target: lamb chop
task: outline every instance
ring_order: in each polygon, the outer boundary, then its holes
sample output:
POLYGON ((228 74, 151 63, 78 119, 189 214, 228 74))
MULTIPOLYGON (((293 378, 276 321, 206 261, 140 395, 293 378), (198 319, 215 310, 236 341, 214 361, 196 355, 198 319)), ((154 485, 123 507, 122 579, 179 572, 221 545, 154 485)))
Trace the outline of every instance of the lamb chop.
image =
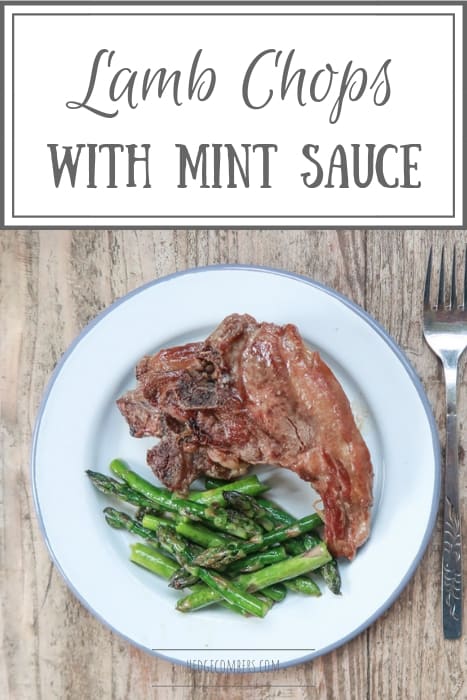
POLYGON ((116 401, 134 436, 153 435, 161 440, 147 453, 147 460, 156 475, 169 489, 184 492, 192 481, 202 474, 230 479, 245 473, 251 464, 271 464, 290 469, 312 485, 323 501, 326 543, 333 554, 351 559, 369 535, 373 472, 369 452, 355 422, 347 397, 335 376, 319 355, 305 345, 295 326, 258 323, 252 316, 233 314, 225 319, 205 341, 163 350, 155 355, 141 359, 136 371, 138 386, 116 401))

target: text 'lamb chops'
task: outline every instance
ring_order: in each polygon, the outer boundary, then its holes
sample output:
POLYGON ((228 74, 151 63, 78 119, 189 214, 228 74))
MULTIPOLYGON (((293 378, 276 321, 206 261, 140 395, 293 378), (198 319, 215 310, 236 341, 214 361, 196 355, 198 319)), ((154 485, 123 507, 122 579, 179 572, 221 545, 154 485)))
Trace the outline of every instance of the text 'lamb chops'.
POLYGON ((314 487, 323 502, 326 541, 331 552, 336 556, 354 557, 356 550, 369 536, 373 473, 368 449, 355 423, 348 399, 333 373, 316 352, 306 347, 295 326, 260 323, 250 316, 233 314, 227 317, 205 341, 162 350, 153 356, 143 358, 136 367, 137 387, 120 398, 117 403, 135 437, 152 436, 160 438, 158 444, 148 451, 147 460, 157 478, 171 490, 185 492, 193 480, 202 474, 231 479, 245 473, 251 464, 273 464, 290 469, 314 487))

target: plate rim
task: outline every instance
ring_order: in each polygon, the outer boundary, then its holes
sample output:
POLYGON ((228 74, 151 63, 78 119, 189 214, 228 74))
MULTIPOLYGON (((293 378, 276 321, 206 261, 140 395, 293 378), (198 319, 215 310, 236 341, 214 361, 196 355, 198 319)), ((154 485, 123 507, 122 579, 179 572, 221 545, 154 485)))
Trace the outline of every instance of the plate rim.
MULTIPOLYGON (((43 417, 49 397, 67 359, 91 330, 116 308, 130 299, 152 287, 169 282, 179 277, 209 272, 223 272, 242 271, 266 273, 287 278, 304 283, 336 299, 367 323, 389 347, 401 364, 418 395, 430 428, 434 461, 434 483, 433 494, 427 526, 417 552, 402 580, 387 599, 367 618, 347 635, 321 649, 297 658, 279 663, 277 668, 282 669, 311 661, 343 646, 363 632, 388 610, 399 597, 412 578, 421 561, 431 539, 436 522, 441 496, 441 450, 438 429, 431 405, 421 381, 404 352, 382 325, 358 304, 339 292, 304 275, 279 268, 250 264, 217 264, 188 268, 149 281, 124 294, 106 307, 90 320, 66 348, 51 373, 43 391, 37 411, 32 437, 30 457, 30 473, 33 501, 41 534, 53 563, 68 588, 82 605, 105 627, 132 645, 157 658, 161 658, 175 664, 189 667, 189 663, 145 646, 118 630, 98 612, 91 605, 77 590, 62 568, 55 554, 45 527, 37 490, 36 475, 36 457, 38 438, 43 417)), ((228 671, 237 674, 261 672, 253 668, 228 671)), ((211 672, 226 673, 222 670, 214 668, 211 672)))

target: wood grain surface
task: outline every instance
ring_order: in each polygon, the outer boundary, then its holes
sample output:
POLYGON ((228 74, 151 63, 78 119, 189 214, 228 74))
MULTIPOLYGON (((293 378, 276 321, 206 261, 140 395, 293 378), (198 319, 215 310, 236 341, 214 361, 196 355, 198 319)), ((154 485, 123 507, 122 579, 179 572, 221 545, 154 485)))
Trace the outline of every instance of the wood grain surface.
MULTIPOLYGON (((4 231, 0 232, 0 338, 1 582, 2 586, 0 698, 28 700, 126 698, 163 700, 252 698, 318 698, 372 700, 404 698, 449 700, 467 698, 466 636, 457 642, 442 639, 440 600, 441 531, 439 518, 431 543, 412 580, 392 607, 367 630, 338 650, 309 663, 276 672, 245 674, 219 674, 188 670, 135 649, 94 619, 69 591, 50 560, 39 530, 32 500, 29 470, 31 436, 42 391, 58 359, 85 324, 114 300, 143 283, 178 270, 218 263, 245 263, 265 265, 297 272, 329 285, 361 305, 381 323, 403 349, 424 383, 444 440, 444 398, 440 364, 422 340, 421 301, 428 247, 466 249, 467 231, 4 231)), ((466 370, 463 362, 459 401, 460 437, 460 476, 464 542, 467 528, 465 459, 467 415, 466 370)))

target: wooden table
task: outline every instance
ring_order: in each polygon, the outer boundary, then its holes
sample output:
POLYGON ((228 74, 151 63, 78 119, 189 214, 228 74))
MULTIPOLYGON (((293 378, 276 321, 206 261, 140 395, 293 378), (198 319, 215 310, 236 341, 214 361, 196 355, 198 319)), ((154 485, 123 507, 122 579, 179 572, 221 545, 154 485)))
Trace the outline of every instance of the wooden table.
MULTIPOLYGON (((41 394, 51 372, 64 350, 86 323, 111 302, 145 282, 184 268, 220 263, 248 263, 282 268, 306 275, 345 294, 372 314, 402 347, 421 378, 433 407, 443 441, 444 397, 440 366, 422 339, 421 304, 426 259, 429 245, 466 248, 467 231, 125 231, 0 231, 1 374, 0 379, 1 422, 0 447, 2 490, 2 580, 0 697, 29 700, 120 698, 146 699, 315 698, 384 700, 394 698, 453 700, 467 697, 466 636, 458 642, 443 640, 440 607, 440 570, 441 536, 439 519, 430 545, 414 577, 394 605, 366 631, 340 649, 310 663, 277 672, 234 675, 191 671, 149 656, 129 645, 91 616, 67 589, 60 575, 52 565, 38 529, 31 493, 29 466, 31 435, 41 394)), ((464 363, 460 408, 461 497, 465 508, 467 483, 465 458, 467 415, 466 371, 464 363)), ((462 523, 466 542, 467 512, 462 523)))

